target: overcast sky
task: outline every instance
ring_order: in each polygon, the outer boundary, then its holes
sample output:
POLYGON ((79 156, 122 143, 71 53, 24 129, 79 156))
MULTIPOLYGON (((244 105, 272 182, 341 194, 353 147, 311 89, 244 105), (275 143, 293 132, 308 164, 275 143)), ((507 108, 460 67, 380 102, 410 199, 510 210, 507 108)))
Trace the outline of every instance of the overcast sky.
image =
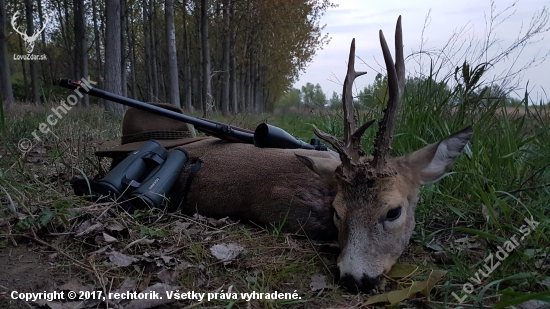
MULTIPOLYGON (((324 30, 331 38, 330 43, 317 52, 305 73, 301 73, 299 80, 293 86, 299 88, 309 82, 314 84, 319 83, 329 98, 334 90, 341 95, 341 86, 337 80, 343 81, 346 71, 346 63, 352 38, 356 38, 356 55, 364 61, 356 60, 356 71, 368 71, 367 75, 357 78, 356 83, 357 90, 373 82, 376 73, 373 69, 380 70, 378 63, 384 63, 377 32, 382 28, 393 55, 394 46, 393 37, 397 16, 402 15, 405 57, 420 50, 425 19, 429 12, 428 26, 424 31, 424 49, 441 49, 453 34, 466 26, 461 42, 478 42, 488 35, 486 21, 490 20, 491 12, 491 2, 487 0, 458 0, 452 1, 430 0, 400 1, 344 0, 332 0, 340 7, 329 9, 320 24, 327 24, 324 30)), ((498 40, 490 50, 489 55, 499 54, 519 36, 524 34, 534 15, 550 4, 547 0, 519 0, 514 6, 496 19, 500 24, 496 27, 494 35, 498 40)), ((500 75, 510 67, 518 69, 527 64, 535 57, 542 57, 550 52, 550 32, 532 38, 533 43, 525 46, 520 57, 511 57, 505 58, 485 76, 489 78, 500 75)), ((521 88, 529 81, 528 89, 535 95, 550 99, 550 58, 544 62, 526 71, 521 79, 521 88)), ((409 76, 419 71, 418 61, 410 58, 405 61, 409 76)), ((500 12, 515 2, 510 0, 495 0, 496 12, 500 12)), ((456 63, 462 63, 464 59, 459 52, 452 61, 456 63)), ((429 63, 424 56, 424 64, 429 63)), ((550 27, 550 21, 545 26, 550 27)))

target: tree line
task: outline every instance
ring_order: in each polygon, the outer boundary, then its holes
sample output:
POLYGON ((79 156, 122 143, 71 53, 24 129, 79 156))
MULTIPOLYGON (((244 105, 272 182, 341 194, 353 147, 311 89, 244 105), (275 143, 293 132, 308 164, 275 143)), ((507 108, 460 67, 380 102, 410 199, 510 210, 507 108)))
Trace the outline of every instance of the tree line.
MULTIPOLYGON (((525 104, 525 98, 520 99, 512 95, 510 91, 496 84, 480 84, 479 79, 484 72, 480 72, 478 79, 467 85, 467 83, 460 83, 451 86, 446 81, 437 81, 429 77, 407 77, 405 84, 405 92, 409 94, 404 97, 404 104, 408 100, 426 101, 431 99, 444 101, 440 102, 447 105, 465 104, 473 102, 481 107, 488 106, 497 102, 499 106, 517 107, 525 104)), ((320 109, 328 108, 337 109, 342 107, 341 95, 333 91, 330 99, 319 84, 308 83, 300 88, 291 88, 284 92, 280 99, 276 101, 275 106, 284 109, 303 106, 320 109)), ((363 87, 354 96, 354 105, 360 109, 384 109, 388 99, 388 86, 387 77, 378 72, 372 83, 363 87)), ((546 105, 550 105, 549 101, 546 105)))
MULTIPOLYGON (((9 107, 17 100, 38 104, 64 98, 64 91, 53 85, 61 76, 78 80, 88 76, 99 83, 95 86, 117 94, 149 102, 167 102, 181 107, 188 111, 199 110, 206 116, 216 109, 224 114, 270 110, 292 84, 314 55, 329 40, 328 35, 322 33, 324 26, 320 25, 320 18, 333 4, 326 0, 74 0, 0 0, 0 89, 4 107, 9 107), (28 54, 28 43, 20 33, 27 34, 27 39, 37 33, 32 55, 44 55, 45 60, 27 60, 14 56, 28 54)), ((113 113, 122 113, 122 106, 108 102, 98 102, 113 113)), ((91 105, 86 95, 79 104, 84 107, 91 105)))

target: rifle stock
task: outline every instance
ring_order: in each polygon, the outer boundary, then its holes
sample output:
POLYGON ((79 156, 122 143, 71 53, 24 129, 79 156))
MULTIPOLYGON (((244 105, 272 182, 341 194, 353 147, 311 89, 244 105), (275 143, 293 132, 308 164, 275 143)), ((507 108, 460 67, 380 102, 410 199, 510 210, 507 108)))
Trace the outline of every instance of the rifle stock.
POLYGON ((139 109, 176 120, 191 124, 199 131, 216 137, 226 141, 253 144, 258 147, 272 148, 295 149, 299 148, 306 149, 327 150, 326 146, 314 146, 299 140, 293 137, 285 131, 277 127, 265 124, 260 124, 254 132, 249 130, 201 118, 197 118, 189 116, 129 98, 92 87, 89 85, 83 85, 78 81, 73 81, 70 79, 60 79, 58 85, 62 87, 74 90, 80 88, 86 91, 82 93, 105 99, 114 102, 139 109))

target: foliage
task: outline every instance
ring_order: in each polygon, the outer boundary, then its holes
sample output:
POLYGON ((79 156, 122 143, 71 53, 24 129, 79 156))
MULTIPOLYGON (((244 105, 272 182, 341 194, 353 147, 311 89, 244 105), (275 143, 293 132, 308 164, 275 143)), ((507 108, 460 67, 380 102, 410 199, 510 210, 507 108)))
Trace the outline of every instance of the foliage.
POLYGON ((322 87, 318 84, 314 85, 308 82, 301 89, 301 93, 302 103, 307 106, 316 107, 324 107, 327 103, 326 96, 323 92, 322 87))
POLYGON ((275 107, 279 107, 286 108, 293 106, 297 107, 300 105, 301 101, 301 94, 300 90, 295 88, 291 88, 283 93, 282 97, 275 103, 275 107))
POLYGON ((365 86, 363 90, 361 90, 357 96, 358 101, 360 107, 365 108, 373 108, 377 106, 382 106, 387 100, 387 88, 388 90, 387 82, 387 78, 380 73, 378 73, 375 78, 373 84, 365 86))
POLYGON ((342 103, 342 99, 340 95, 334 91, 333 91, 332 95, 329 101, 330 103, 330 107, 332 108, 336 108, 341 107, 342 103))

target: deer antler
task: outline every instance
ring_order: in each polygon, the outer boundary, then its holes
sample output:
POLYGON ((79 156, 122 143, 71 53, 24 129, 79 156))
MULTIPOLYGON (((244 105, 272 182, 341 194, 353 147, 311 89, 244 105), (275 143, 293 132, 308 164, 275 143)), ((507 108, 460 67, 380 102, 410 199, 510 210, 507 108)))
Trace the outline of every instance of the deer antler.
POLYGON ((374 121, 367 122, 357 129, 357 120, 353 103, 352 88, 354 79, 368 72, 358 72, 354 70, 355 54, 355 39, 353 39, 351 44, 348 65, 347 74, 344 82, 343 89, 342 99, 344 115, 344 137, 343 142, 335 137, 321 131, 313 125, 314 132, 317 136, 332 145, 338 152, 342 161, 344 171, 351 172, 354 168, 351 166, 360 164, 360 157, 365 154, 360 145, 361 137, 368 127, 372 125, 374 121))
POLYGON ((386 169, 394 130, 398 111, 403 93, 405 84, 405 69, 403 53, 403 45, 401 21, 401 16, 399 16, 396 27, 395 38, 396 62, 394 63, 390 52, 382 31, 380 29, 380 40, 384 58, 386 65, 388 77, 389 99, 385 110, 383 118, 379 123, 379 129, 377 133, 374 145, 373 159, 372 164, 378 174, 393 173, 386 169))
POLYGON ((375 172, 377 177, 391 174, 395 171, 387 169, 387 163, 398 110, 404 89, 405 81, 405 72, 401 20, 400 15, 397 22, 395 37, 396 61, 395 65, 382 31, 380 30, 380 40, 388 75, 389 99, 383 118, 379 123, 379 129, 376 136, 372 162, 366 161, 362 164, 359 158, 365 154, 360 145, 360 140, 366 129, 373 124, 374 120, 367 122, 357 129, 357 121, 353 104, 352 89, 353 81, 357 77, 367 73, 365 72, 356 72, 354 68, 355 52, 355 38, 351 43, 347 74, 344 82, 342 99, 344 112, 344 137, 343 141, 320 130, 313 126, 314 132, 317 136, 332 145, 338 152, 342 161, 342 176, 348 176, 354 173, 354 167, 361 164, 375 169, 368 174, 375 172))
POLYGON ((37 38, 44 30, 49 21, 49 19, 48 15, 46 15, 45 20, 41 29, 38 31, 35 30, 33 36, 32 34, 31 40, 33 40, 37 38))
POLYGON ((26 36, 27 38, 27 34, 23 32, 20 32, 17 28, 17 27, 16 23, 15 23, 19 16, 19 11, 16 11, 13 16, 11 22, 11 24, 14 30, 19 34, 25 38, 26 36))

